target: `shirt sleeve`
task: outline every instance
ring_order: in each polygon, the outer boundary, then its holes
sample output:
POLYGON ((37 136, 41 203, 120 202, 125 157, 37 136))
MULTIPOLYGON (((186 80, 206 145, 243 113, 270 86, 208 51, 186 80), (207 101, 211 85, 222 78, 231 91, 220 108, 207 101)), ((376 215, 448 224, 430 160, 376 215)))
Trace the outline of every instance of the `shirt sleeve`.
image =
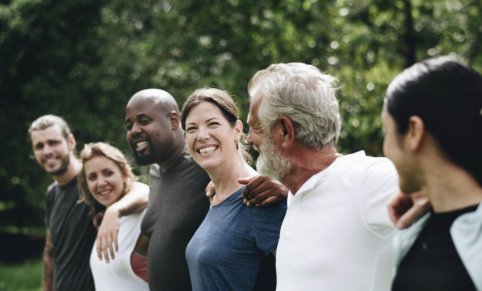
POLYGON ((278 243, 281 225, 285 215, 287 207, 286 204, 286 199, 281 200, 283 201, 271 206, 261 207, 249 207, 249 217, 252 228, 252 233, 257 246, 265 255, 267 255, 276 249, 278 243))
POLYGON ((364 171, 364 177, 361 181, 360 190, 361 188, 360 203, 361 213, 367 228, 375 235, 383 239, 390 237, 395 234, 396 230, 389 217, 387 205, 390 198, 398 192, 398 175, 394 166, 387 158, 376 158, 364 171))
POLYGON ((50 227, 50 223, 49 219, 52 207, 53 207, 53 205, 55 197, 55 186, 54 184, 50 184, 48 188, 46 193, 45 206, 45 213, 44 222, 47 227, 50 227))

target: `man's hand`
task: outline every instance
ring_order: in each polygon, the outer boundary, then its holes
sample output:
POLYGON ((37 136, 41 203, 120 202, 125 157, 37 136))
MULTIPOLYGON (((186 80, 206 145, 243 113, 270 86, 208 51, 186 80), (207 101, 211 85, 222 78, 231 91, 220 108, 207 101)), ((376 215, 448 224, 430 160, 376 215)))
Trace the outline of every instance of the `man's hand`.
POLYGON ((263 176, 256 176, 254 177, 246 178, 242 178, 238 179, 238 183, 247 185, 246 186, 243 192, 244 202, 247 206, 265 206, 277 203, 288 195, 288 189, 284 185, 279 182, 274 180, 269 177, 263 176))
POLYGON ((388 209, 390 218, 395 225, 399 229, 406 229, 415 222, 422 216, 427 213, 431 206, 427 196, 419 192, 415 193, 409 194, 400 193, 393 197, 390 201, 388 205, 388 209))
POLYGON ((97 241, 96 250, 100 261, 104 259, 106 263, 109 263, 111 259, 115 259, 115 254, 118 250, 118 242, 117 238, 120 225, 120 212, 112 205, 111 207, 107 208, 104 214, 102 222, 98 230, 97 237, 97 241))

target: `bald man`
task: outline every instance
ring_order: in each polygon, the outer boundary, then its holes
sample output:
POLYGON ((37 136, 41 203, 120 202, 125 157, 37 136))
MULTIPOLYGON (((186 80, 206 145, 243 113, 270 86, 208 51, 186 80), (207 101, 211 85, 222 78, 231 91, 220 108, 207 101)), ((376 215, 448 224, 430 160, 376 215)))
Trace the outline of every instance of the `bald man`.
MULTIPOLYGON (((205 188, 209 181, 209 177, 193 160, 186 158, 184 153, 185 143, 184 134, 181 127, 179 108, 174 98, 167 91, 156 89, 147 89, 138 92, 131 98, 126 107, 125 123, 127 131, 127 141, 131 145, 135 160, 142 165, 152 164, 150 170, 150 185, 151 189, 148 208, 141 226, 142 233, 150 239, 147 249, 148 263, 148 274, 150 290, 191 290, 188 268, 185 257, 185 250, 188 243, 208 211, 209 201, 204 194, 205 188)), ((137 249, 141 254, 143 249, 137 249)))

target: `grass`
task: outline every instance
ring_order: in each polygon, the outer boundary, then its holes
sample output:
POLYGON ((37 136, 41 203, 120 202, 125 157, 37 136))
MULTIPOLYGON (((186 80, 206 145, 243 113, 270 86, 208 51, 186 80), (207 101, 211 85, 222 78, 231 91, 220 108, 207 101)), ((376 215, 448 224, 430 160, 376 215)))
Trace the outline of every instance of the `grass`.
POLYGON ((6 264, 0 263, 0 291, 41 291, 42 262, 39 258, 39 260, 27 261, 23 263, 19 264, 6 264))

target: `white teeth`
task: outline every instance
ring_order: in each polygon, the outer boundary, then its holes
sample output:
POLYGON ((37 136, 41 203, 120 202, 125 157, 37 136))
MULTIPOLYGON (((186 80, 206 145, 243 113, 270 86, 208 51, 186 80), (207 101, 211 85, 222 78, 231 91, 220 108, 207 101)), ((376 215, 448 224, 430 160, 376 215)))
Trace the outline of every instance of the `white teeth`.
POLYGON ((109 189, 107 190, 103 190, 98 192, 98 195, 102 196, 107 195, 111 193, 111 190, 109 189))
POLYGON ((136 144, 136 149, 137 151, 141 151, 147 148, 148 144, 148 142, 146 141, 142 141, 137 143, 136 144))
POLYGON ((112 188, 110 187, 108 188, 99 189, 97 192, 97 195, 104 196, 104 195, 108 195, 112 192, 112 188))
POLYGON ((212 146, 208 147, 199 149, 199 153, 203 156, 204 156, 217 149, 217 147, 215 146, 212 146))

